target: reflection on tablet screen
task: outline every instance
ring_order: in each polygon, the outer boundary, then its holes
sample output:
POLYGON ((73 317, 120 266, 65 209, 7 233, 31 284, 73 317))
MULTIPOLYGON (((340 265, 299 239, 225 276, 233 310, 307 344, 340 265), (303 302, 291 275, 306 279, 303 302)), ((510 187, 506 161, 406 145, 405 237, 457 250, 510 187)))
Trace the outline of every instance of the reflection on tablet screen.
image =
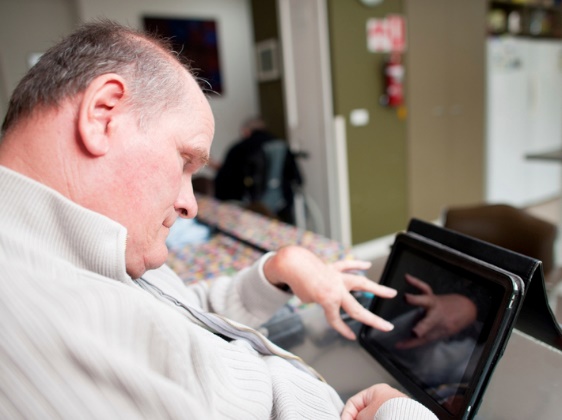
POLYGON ((482 352, 498 309, 492 303, 502 299, 503 290, 492 282, 483 282, 473 273, 417 253, 415 250, 403 249, 388 268, 386 284, 398 290, 398 296, 390 300, 378 299, 372 308, 373 312, 393 323, 395 327, 393 331, 385 333, 369 328, 363 336, 385 359, 421 388, 451 414, 458 414, 463 397, 479 367, 482 352))

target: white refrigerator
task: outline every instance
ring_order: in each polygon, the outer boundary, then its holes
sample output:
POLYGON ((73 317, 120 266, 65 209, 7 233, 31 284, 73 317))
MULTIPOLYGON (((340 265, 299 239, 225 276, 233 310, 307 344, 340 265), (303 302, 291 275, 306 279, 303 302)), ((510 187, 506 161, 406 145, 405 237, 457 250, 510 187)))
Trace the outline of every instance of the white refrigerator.
POLYGON ((562 41, 507 37, 488 38, 487 53, 487 85, 486 198, 488 202, 509 204, 520 207, 536 204, 559 196, 562 190, 561 181, 562 162, 551 162, 526 159, 526 155, 550 151, 562 147, 562 41))

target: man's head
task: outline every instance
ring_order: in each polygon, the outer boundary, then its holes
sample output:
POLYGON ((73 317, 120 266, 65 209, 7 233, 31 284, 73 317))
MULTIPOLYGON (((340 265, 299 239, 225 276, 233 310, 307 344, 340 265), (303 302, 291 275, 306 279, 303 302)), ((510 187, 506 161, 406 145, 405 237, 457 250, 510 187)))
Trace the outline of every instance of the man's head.
POLYGON ((191 186, 191 175, 206 163, 213 135, 214 123, 209 104, 194 78, 165 44, 149 36, 111 22, 104 21, 85 25, 48 51, 23 79, 13 93, 3 127, 3 138, 0 144, 0 163, 48 185, 82 206, 102 214, 124 225, 128 229, 126 260, 128 273, 135 278, 165 262, 167 254, 165 240, 170 226, 178 216, 195 217, 197 209, 191 186))
POLYGON ((22 79, 12 95, 7 113, 2 128, 3 132, 7 131, 22 118, 29 116, 32 111, 45 107, 59 106, 62 101, 83 92, 94 79, 102 74, 113 73, 119 74, 127 80, 129 87, 128 99, 137 111, 141 122, 153 115, 158 115, 163 109, 178 106, 184 98, 177 87, 182 84, 184 75, 170 63, 178 61, 170 52, 170 48, 164 40, 133 30, 110 21, 101 21, 84 25, 47 51, 38 62, 22 79))

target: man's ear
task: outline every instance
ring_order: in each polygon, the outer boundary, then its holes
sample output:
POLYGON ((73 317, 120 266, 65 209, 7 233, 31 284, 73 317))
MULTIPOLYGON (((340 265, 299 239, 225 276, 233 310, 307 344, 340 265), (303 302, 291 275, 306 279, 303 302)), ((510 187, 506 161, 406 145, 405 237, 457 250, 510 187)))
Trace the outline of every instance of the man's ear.
POLYGON ((123 78, 116 74, 105 74, 94 79, 85 90, 79 106, 78 123, 78 129, 83 147, 93 156, 100 156, 104 155, 108 152, 111 145, 110 138, 113 132, 113 126, 115 117, 120 109, 119 105, 123 103, 126 83, 123 78))

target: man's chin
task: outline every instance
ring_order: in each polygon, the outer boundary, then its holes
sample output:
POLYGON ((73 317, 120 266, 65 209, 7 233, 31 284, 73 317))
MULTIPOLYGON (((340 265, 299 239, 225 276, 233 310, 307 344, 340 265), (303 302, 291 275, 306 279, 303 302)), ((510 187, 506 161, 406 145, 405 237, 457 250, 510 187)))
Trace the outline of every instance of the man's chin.
POLYGON ((139 278, 146 272, 150 270, 156 269, 160 267, 166 263, 168 256, 168 251, 166 247, 164 247, 164 251, 157 254, 159 255, 152 255, 141 260, 136 263, 127 264, 127 272, 131 278, 135 279, 139 278))

